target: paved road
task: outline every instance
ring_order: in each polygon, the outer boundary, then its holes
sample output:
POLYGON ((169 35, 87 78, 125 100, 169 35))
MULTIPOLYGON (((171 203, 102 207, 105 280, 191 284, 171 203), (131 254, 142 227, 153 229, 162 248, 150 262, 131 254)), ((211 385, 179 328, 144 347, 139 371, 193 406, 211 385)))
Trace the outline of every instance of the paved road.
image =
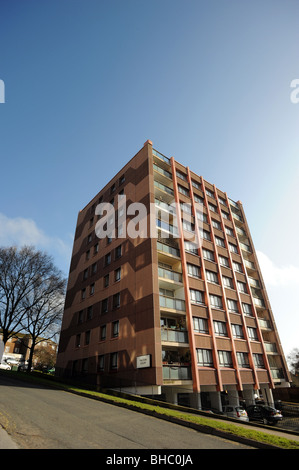
POLYGON ((28 449, 244 449, 249 448, 244 445, 209 435, 149 416, 136 412, 55 389, 49 389, 2 376, 0 378, 0 424, 8 433, 19 448, 28 449))

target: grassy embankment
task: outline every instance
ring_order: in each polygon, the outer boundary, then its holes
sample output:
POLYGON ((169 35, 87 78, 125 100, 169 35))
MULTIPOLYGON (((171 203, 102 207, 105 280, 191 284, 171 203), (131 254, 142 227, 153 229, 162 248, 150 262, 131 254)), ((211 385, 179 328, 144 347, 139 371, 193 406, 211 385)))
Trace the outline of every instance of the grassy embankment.
POLYGON ((208 429, 221 431, 227 433, 232 436, 238 436, 258 442, 272 445, 284 449, 299 449, 299 442, 297 441, 261 431, 257 431, 249 427, 242 427, 230 422, 211 417, 206 417, 163 407, 163 403, 160 405, 152 405, 141 401, 137 401, 116 396, 105 393, 94 391, 72 385, 65 384, 55 380, 52 376, 50 381, 48 377, 47 379, 42 373, 40 377, 35 375, 17 372, 9 372, 5 371, 5 374, 11 375, 17 378, 31 381, 49 386, 54 386, 66 391, 86 396, 120 406, 130 407, 139 411, 151 413, 157 417, 163 415, 168 417, 182 420, 202 426, 208 431, 208 429))

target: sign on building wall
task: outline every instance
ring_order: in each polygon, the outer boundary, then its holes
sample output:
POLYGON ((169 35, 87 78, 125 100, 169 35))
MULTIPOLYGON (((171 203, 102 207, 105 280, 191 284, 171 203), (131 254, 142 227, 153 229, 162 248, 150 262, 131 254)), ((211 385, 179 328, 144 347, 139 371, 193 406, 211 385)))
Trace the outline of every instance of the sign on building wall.
POLYGON ((136 367, 139 368, 144 368, 151 367, 151 355, 145 355, 141 356, 138 356, 136 359, 136 367))

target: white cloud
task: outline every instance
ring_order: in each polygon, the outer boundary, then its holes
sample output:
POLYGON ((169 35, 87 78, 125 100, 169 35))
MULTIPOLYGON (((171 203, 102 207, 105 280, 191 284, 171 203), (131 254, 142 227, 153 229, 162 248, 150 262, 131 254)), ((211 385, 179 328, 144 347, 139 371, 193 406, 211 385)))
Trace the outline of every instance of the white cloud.
POLYGON ((291 265, 279 266, 275 265, 269 257, 263 253, 257 250, 257 254, 262 273, 266 286, 299 286, 299 267, 291 265))
POLYGON ((16 245, 14 246, 32 245, 39 249, 43 249, 47 251, 55 257, 62 256, 65 261, 69 262, 71 254, 71 246, 72 242, 65 243, 60 237, 48 237, 37 225, 34 220, 20 217, 10 218, 0 212, 0 246, 9 246, 16 245))

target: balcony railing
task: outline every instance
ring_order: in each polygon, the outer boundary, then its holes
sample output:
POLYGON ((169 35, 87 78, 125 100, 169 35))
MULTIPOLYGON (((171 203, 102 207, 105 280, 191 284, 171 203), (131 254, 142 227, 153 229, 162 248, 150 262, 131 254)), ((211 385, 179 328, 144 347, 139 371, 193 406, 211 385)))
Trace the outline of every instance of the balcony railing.
POLYGON ((277 353, 277 347, 275 343, 265 342, 264 343, 266 352, 269 353, 277 353))
POLYGON ((166 163, 170 164, 170 162, 169 158, 168 158, 159 152, 153 149, 152 151, 153 155, 154 155, 166 162, 166 163))
POLYGON ((246 267, 252 270, 255 270, 255 266, 254 263, 250 262, 252 261, 244 260, 244 263, 246 267))
POLYGON ((155 180, 154 183, 155 187, 173 196, 174 195, 174 191, 170 188, 161 183, 159 183, 159 182, 155 180))
POLYGON ((268 320, 262 319, 260 318, 258 319, 260 327, 263 329, 268 329, 268 330, 272 329, 271 322, 268 320))
POLYGON ((158 276, 164 278, 164 279, 168 279, 177 282, 182 283, 182 274, 177 272, 173 271, 160 267, 158 267, 158 276))
POLYGON ((157 242, 157 250, 159 251, 173 256, 180 257, 180 253, 179 249, 176 248, 169 245, 167 245, 158 241, 157 242))
POLYGON ((185 302, 184 300, 165 296, 161 295, 159 296, 160 300, 160 307, 162 307, 181 311, 185 311, 185 302))
POLYGON ((178 237, 179 233, 178 229, 177 227, 167 223, 160 219, 156 219, 156 227, 166 231, 175 236, 178 237))
POLYGON ((284 379, 284 376, 283 369, 279 368, 270 368, 271 374, 273 379, 284 379))
POLYGON ((165 176, 170 179, 172 180, 172 175, 169 171, 162 169, 162 168, 155 164, 153 164, 153 166, 154 170, 155 170, 164 176, 165 176))
POLYGON ((255 306, 261 308, 265 308, 265 304, 263 300, 255 297, 253 297, 254 302, 255 306))
POLYGON ((165 365, 164 365, 163 366, 163 379, 166 380, 190 380, 192 377, 191 372, 191 368, 188 366, 165 365))
POLYGON ((181 343, 188 343, 188 335, 187 331, 175 330, 176 329, 166 328, 161 328, 161 340, 163 341, 181 343))

